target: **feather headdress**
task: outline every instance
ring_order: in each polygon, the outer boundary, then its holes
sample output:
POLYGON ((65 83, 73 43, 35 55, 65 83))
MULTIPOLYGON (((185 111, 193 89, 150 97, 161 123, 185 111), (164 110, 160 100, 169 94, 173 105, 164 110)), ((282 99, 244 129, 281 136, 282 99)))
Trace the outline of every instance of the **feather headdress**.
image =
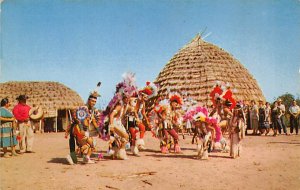
POLYGON ((198 120, 205 121, 205 120, 208 116, 208 112, 206 108, 199 106, 197 106, 192 108, 188 111, 187 111, 183 117, 184 121, 190 120, 190 121, 194 120, 198 120))
POLYGON ((147 95, 149 99, 150 98, 151 98, 157 95, 158 90, 156 85, 154 83, 147 81, 146 84, 146 86, 141 90, 139 92, 147 95))
POLYGON ((166 99, 165 99, 161 101, 160 100, 159 104, 154 107, 154 111, 158 113, 160 113, 169 109, 170 108, 170 104, 168 100, 166 99))
POLYGON ((136 79, 135 78, 135 74, 133 73, 127 72, 122 75, 123 81, 117 84, 115 93, 113 97, 110 101, 106 109, 106 114, 108 114, 109 113, 111 109, 113 109, 118 102, 122 101, 123 97, 125 97, 129 98, 135 94, 136 92, 137 94, 137 87, 135 83, 136 79))
POLYGON ((96 88, 92 91, 90 92, 89 99, 92 98, 96 99, 101 96, 98 91, 99 91, 100 85, 101 87, 101 82, 98 82, 96 88))
POLYGON ((136 74, 129 72, 127 72, 122 75, 123 79, 124 80, 116 85, 116 90, 115 94, 121 94, 123 96, 130 97, 135 93, 137 92, 137 87, 135 83, 136 80, 135 75, 136 74))
POLYGON ((171 103, 172 102, 174 101, 181 105, 183 104, 182 97, 177 93, 172 93, 174 94, 170 94, 169 98, 171 103))

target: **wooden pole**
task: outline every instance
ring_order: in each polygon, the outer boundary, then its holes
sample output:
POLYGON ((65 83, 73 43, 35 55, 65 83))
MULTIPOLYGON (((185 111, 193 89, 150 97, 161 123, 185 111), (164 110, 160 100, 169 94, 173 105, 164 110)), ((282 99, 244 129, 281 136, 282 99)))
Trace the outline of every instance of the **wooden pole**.
POLYGON ((41 126, 41 120, 43 119, 40 119, 39 122, 39 133, 42 133, 41 126))
POLYGON ((68 127, 68 109, 65 110, 66 117, 64 118, 66 118, 65 123, 66 128, 65 131, 68 127))
POLYGON ((57 134, 58 119, 57 121, 58 114, 58 110, 56 108, 56 122, 55 131, 57 134))

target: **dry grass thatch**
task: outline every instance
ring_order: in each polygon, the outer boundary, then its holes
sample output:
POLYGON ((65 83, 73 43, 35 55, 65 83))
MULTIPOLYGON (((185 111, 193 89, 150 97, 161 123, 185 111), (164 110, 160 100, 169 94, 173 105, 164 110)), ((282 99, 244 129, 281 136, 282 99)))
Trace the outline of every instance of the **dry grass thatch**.
POLYGON ((238 89, 234 94, 234 98, 237 100, 256 100, 260 99, 265 100, 264 96, 255 79, 243 65, 231 55, 215 45, 203 41, 198 34, 190 43, 185 46, 177 53, 174 56, 165 66, 156 79, 155 83, 160 86, 159 95, 166 96, 169 88, 170 92, 184 92, 194 99, 207 105, 211 105, 209 94, 213 87, 216 81, 230 82, 232 89, 238 89))
POLYGON ((0 99, 7 97, 11 103, 11 111, 17 103, 16 99, 19 95, 24 94, 28 96, 27 104, 31 106, 35 105, 43 107, 44 112, 44 117, 51 117, 55 116, 57 110, 72 109, 76 107, 84 104, 82 99, 76 92, 62 84, 55 82, 12 82, 0 83, 0 99))

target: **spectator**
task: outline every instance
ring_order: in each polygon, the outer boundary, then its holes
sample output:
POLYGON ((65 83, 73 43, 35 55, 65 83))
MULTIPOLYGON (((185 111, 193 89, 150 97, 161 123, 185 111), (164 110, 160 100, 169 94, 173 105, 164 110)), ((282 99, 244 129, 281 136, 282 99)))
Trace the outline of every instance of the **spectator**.
POLYGON ((8 153, 7 147, 11 147, 11 156, 17 156, 18 154, 16 153, 15 146, 17 145, 17 141, 15 131, 13 128, 13 123, 15 120, 12 113, 8 110, 9 105, 9 101, 8 98, 5 98, 1 100, 0 117, 0 132, 1 130, 0 137, 0 147, 3 148, 4 156, 5 158, 9 158, 10 156, 8 153))
POLYGON ((265 123, 266 116, 265 109, 265 105, 264 105, 262 100, 259 100, 258 110, 259 118, 259 127, 260 135, 264 134, 266 130, 265 123))
POLYGON ((41 132, 40 125, 41 121, 40 123, 42 117, 42 113, 43 114, 41 109, 40 108, 40 107, 35 104, 33 104, 33 106, 29 114, 30 114, 31 119, 30 119, 32 127, 32 128, 34 131, 35 134, 37 130, 38 131, 41 132), (41 117, 39 117, 40 115, 41 117), (36 117, 33 117, 34 116, 36 117))
POLYGON ((280 130, 282 126, 280 117, 282 116, 282 112, 280 108, 278 107, 278 103, 279 102, 275 101, 272 108, 271 115, 271 119, 273 127, 274 132, 273 136, 277 136, 277 132, 280 127, 280 130))
POLYGON ((258 112, 258 106, 257 106, 255 101, 253 99, 251 102, 250 115, 250 119, 251 127, 253 130, 253 135, 257 135, 258 129, 258 125, 259 125, 258 121, 259 117, 258 112))
POLYGON ((272 127, 271 116, 271 107, 269 102, 266 102, 265 115, 265 120, 266 134, 265 133, 266 137, 270 131, 272 127))
POLYGON ((298 105, 297 104, 296 100, 294 100, 292 104, 289 108, 289 111, 291 115, 290 116, 290 125, 291 123, 290 129, 290 133, 293 134, 293 131, 295 127, 296 135, 298 135, 298 129, 299 125, 298 121, 300 112, 300 109, 298 105))
POLYGON ((280 118, 281 122, 281 127, 279 129, 279 134, 281 134, 281 129, 283 129, 283 131, 287 136, 287 131, 286 126, 284 122, 284 118, 283 118, 285 114, 286 111, 284 103, 283 105, 282 102, 281 98, 278 98, 277 100, 279 109, 281 110, 281 114, 280 118))
POLYGON ((26 152, 28 153, 32 153, 33 144, 34 138, 34 132, 31 125, 29 118, 29 112, 31 108, 31 107, 26 104, 26 100, 29 98, 25 95, 20 95, 20 96, 15 99, 17 99, 19 103, 13 108, 13 113, 18 122, 18 126, 20 131, 21 138, 20 147, 20 152, 22 153, 26 152))
POLYGON ((250 115, 250 106, 248 101, 244 101, 244 105, 243 108, 246 119, 246 130, 245 134, 247 135, 248 134, 248 130, 251 130, 252 129, 250 115))

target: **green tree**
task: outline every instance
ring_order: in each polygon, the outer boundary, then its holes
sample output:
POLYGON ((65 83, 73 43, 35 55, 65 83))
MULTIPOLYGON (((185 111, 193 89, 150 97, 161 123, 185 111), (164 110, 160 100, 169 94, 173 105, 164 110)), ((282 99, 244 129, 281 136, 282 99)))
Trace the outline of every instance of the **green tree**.
POLYGON ((293 95, 289 93, 286 93, 282 95, 277 98, 277 99, 280 98, 282 99, 282 103, 285 105, 286 109, 290 109, 289 108, 292 104, 293 100, 295 100, 295 99, 294 95, 293 95))

